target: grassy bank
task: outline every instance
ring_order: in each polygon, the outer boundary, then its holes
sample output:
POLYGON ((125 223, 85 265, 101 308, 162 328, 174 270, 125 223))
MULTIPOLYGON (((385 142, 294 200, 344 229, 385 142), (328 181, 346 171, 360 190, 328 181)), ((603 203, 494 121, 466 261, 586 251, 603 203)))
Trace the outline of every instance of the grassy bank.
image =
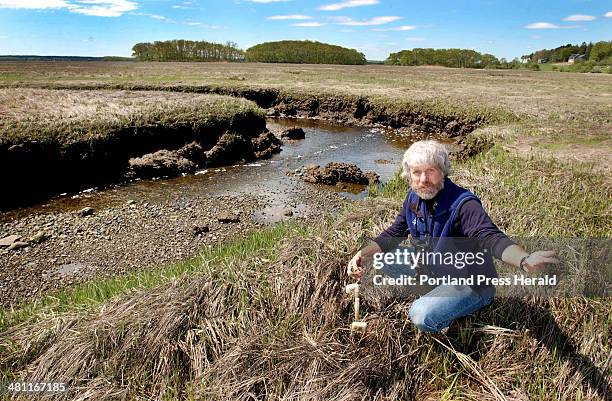
MULTIPOLYGON (((405 321, 409 303, 393 300, 364 299, 369 331, 362 337, 351 338, 347 329, 351 318, 350 298, 343 293, 345 264, 364 236, 374 236, 392 220, 407 187, 398 177, 366 201, 354 205, 334 219, 304 226, 292 223, 253 233, 250 237, 203 253, 198 257, 153 273, 142 272, 127 279, 97 281, 13 312, 3 311, 0 362, 4 376, 24 374, 68 380, 75 391, 66 397, 86 393, 100 400, 114 396, 172 399, 232 399, 309 397, 313 399, 575 399, 604 400, 609 384, 611 299, 499 299, 490 307, 460 322, 457 331, 447 336, 420 335, 405 321)), ((519 159, 498 145, 482 155, 456 165, 453 178, 478 192, 493 218, 511 235, 574 235, 603 236, 610 232, 610 191, 583 191, 583 187, 602 188, 601 177, 587 174, 582 165, 549 160, 519 159), (578 220, 587 213, 601 218, 578 220), (567 189, 561 194, 558 185, 567 189)))
POLYGON ((139 127, 141 131, 133 134, 144 136, 138 140, 147 140, 147 129, 152 127, 186 137, 209 136, 208 142, 214 143, 220 133, 229 130, 244 130, 263 127, 263 114, 253 103, 242 99, 211 95, 193 94, 189 95, 165 92, 95 91, 45 90, 41 89, 0 89, 0 146, 18 145, 24 142, 33 141, 40 143, 56 143, 63 150, 77 143, 90 143, 116 140, 118 135, 139 127), (182 127, 188 132, 179 132, 182 127))
POLYGON ((235 133, 247 142, 265 130, 265 115, 254 103, 243 99, 213 95, 172 93, 166 92, 84 91, 30 89, 6 89, 0 89, 0 171, 11 171, 5 182, 7 194, 0 199, 0 209, 18 206, 56 194, 102 185, 121 179, 127 168, 129 159, 164 149, 174 150, 194 140, 205 150, 211 149, 225 132, 235 133))

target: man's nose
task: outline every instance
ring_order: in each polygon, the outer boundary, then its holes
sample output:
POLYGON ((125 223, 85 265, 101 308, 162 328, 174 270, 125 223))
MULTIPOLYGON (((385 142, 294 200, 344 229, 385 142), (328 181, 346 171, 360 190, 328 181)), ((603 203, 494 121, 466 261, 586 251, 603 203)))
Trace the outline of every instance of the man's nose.
POLYGON ((428 181, 428 177, 426 173, 424 172, 422 172, 420 177, 420 181, 426 183, 428 181))

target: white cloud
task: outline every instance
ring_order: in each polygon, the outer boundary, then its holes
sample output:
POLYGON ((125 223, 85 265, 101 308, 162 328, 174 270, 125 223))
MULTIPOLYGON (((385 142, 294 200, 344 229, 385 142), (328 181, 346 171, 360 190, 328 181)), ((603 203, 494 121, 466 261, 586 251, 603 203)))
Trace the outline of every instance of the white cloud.
POLYGON ((185 1, 181 4, 172 6, 173 9, 192 9, 194 4, 192 1, 185 1))
POLYGON ((200 22, 189 21, 184 24, 191 26, 197 26, 202 28, 213 29, 219 29, 223 27, 219 25, 211 25, 200 22))
POLYGON ((420 42, 425 41, 425 38, 421 37, 408 37, 404 40, 416 42, 420 42))
POLYGON ((604 13, 604 17, 608 18, 612 18, 612 11, 608 12, 605 14, 604 13))
POLYGON ((9 37, 10 36, 4 35, 0 35, 0 39, 8 39, 9 37))
POLYGON ((71 3, 68 7, 71 12, 92 16, 113 17, 118 17, 126 12, 134 10, 138 7, 135 2, 127 0, 81 0, 71 3))
POLYGON ((311 19, 312 17, 304 15, 295 14, 293 15, 276 15, 267 17, 266 19, 271 20, 302 20, 311 19))
POLYGON ((350 0, 339 3, 335 3, 324 5, 319 7, 320 10, 329 11, 333 11, 340 10, 346 8, 373 5, 379 4, 379 0, 350 0))
POLYGON ((120 16, 127 12, 132 11, 138 8, 137 2, 126 0, 49 0, 45 1, 35 0, 0 0, 0 8, 33 9, 66 8, 71 12, 76 13, 93 16, 114 17, 120 16))
POLYGON ((559 26, 551 23, 545 22, 535 22, 537 23, 532 23, 525 26, 524 27, 524 28, 529 29, 558 29, 561 27, 559 26))
POLYGON ((157 20, 168 21, 170 20, 166 17, 161 15, 146 13, 141 13, 133 12, 129 15, 144 16, 149 17, 157 20))
POLYGON ((324 24, 317 22, 304 22, 302 23, 298 23, 292 24, 292 26, 301 27, 319 27, 324 25, 324 24))
POLYGON ((0 0, 0 8, 14 8, 18 9, 22 8, 27 9, 36 9, 59 8, 65 8, 69 6, 67 2, 63 0, 0 0))
POLYGON ((254 3, 267 3, 282 2, 286 2, 291 0, 247 0, 254 3))
POLYGON ((371 30, 375 31, 408 31, 416 29, 416 26, 412 25, 405 25, 396 27, 388 28, 377 28, 371 30))
POLYGON ((370 19, 357 21, 349 17, 343 17, 336 17, 332 19, 336 21, 339 25, 358 26, 368 26, 381 25, 396 21, 402 18, 401 17, 395 16, 388 16, 374 17, 370 19))
POLYGON ((565 21, 574 21, 572 22, 581 21, 591 21, 596 19, 596 17, 595 16, 579 14, 574 14, 568 16, 563 19, 565 21))

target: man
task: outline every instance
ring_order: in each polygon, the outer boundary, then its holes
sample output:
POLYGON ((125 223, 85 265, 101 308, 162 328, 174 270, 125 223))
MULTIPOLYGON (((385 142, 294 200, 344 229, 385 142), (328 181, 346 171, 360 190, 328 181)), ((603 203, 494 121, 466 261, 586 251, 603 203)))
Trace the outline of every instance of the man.
MULTIPOLYGON (((529 254, 498 229, 484 210, 479 199, 471 192, 455 184, 448 178, 450 163, 447 151, 443 145, 435 141, 428 140, 414 143, 405 153, 402 161, 403 177, 408 179, 411 188, 394 223, 384 231, 370 244, 355 254, 348 265, 347 272, 352 278, 360 280, 363 274, 362 261, 379 253, 395 249, 409 234, 415 252, 446 254, 450 252, 460 256, 469 253, 482 255, 481 260, 452 265, 441 261, 423 266, 427 274, 436 277, 466 277, 478 275, 489 278, 497 277, 491 254, 504 262, 528 272, 538 271, 548 263, 557 263, 553 251, 539 251, 529 254)), ((495 286, 486 281, 481 285, 440 285, 412 303, 409 313, 411 321, 422 331, 437 332, 450 325, 453 320, 471 313, 491 303, 495 292, 495 286)))

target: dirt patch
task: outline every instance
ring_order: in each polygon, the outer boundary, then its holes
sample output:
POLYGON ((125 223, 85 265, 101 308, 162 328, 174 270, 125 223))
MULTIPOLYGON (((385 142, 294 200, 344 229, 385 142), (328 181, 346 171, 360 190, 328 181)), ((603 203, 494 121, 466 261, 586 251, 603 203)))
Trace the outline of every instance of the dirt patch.
POLYGON ((263 159, 270 158, 273 154, 281 152, 282 141, 275 136, 272 132, 268 131, 261 133, 258 137, 251 139, 251 144, 254 158, 259 159, 263 159))
POLYGON ((467 136, 460 138, 451 146, 449 146, 449 156, 454 160, 466 160, 493 147, 494 143, 491 139, 485 136, 481 136, 467 135, 467 136))
POLYGON ((196 165, 191 161, 179 155, 175 152, 169 151, 164 149, 151 154, 147 154, 137 158, 131 158, 129 161, 130 176, 146 178, 165 176, 175 176, 184 173, 191 173, 195 171, 196 165))
MULTIPOLYGON (((261 211, 278 204, 276 193, 266 197, 240 195, 222 196, 193 196, 183 194, 159 201, 145 197, 133 199, 112 207, 92 208, 85 216, 78 210, 49 213, 39 213, 13 219, 0 224, 0 246, 0 264, 0 306, 11 307, 53 291, 71 287, 95 278, 116 276, 144 268, 148 269, 186 259, 197 253, 204 247, 212 247, 244 236, 265 224, 259 218, 261 211), (8 249, 14 242, 24 242, 24 247, 8 249)), ((280 205, 282 209, 293 206, 296 214, 283 219, 318 219, 344 205, 347 201, 331 191, 321 191, 311 186, 307 186, 291 195, 302 202, 280 205)))
POLYGON ((312 183, 317 183, 329 185, 335 185, 339 183, 349 183, 365 185, 379 182, 379 176, 374 172, 367 172, 365 173, 354 164, 335 162, 330 162, 324 167, 317 165, 307 166, 299 173, 304 181, 312 183))
POLYGON ((595 171, 602 172, 608 183, 612 181, 609 177, 612 170, 612 159, 610 151, 612 147, 612 140, 605 141, 596 146, 583 145, 579 144, 557 144, 559 143, 551 144, 537 139, 539 138, 523 138, 512 143, 504 145, 504 148, 523 157, 535 156, 536 157, 552 157, 564 162, 570 161, 581 163, 588 163, 592 164, 595 171))
POLYGON ((281 138, 291 140, 300 140, 305 138, 305 133, 303 129, 298 127, 296 128, 291 128, 284 130, 281 134, 281 138))

